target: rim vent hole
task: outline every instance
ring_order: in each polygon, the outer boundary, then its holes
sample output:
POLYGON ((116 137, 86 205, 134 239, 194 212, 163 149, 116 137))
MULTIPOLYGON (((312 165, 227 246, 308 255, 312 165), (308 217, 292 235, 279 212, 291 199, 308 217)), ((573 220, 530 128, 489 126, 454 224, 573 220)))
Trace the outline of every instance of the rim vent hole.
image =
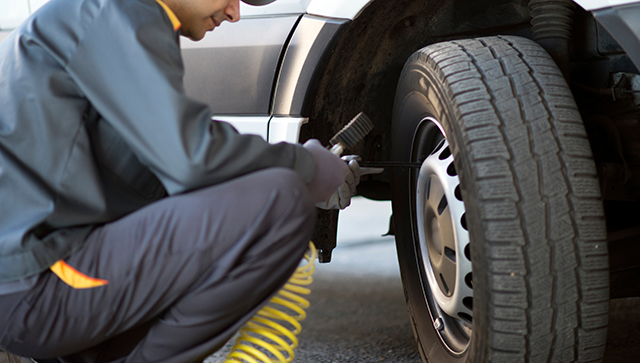
POLYGON ((457 174, 455 167, 453 163, 454 162, 451 162, 447 169, 447 174, 450 176, 456 176, 457 174))
POLYGON ((448 297, 451 293, 451 292, 445 280, 443 275, 441 274, 439 274, 440 279, 443 287, 445 291, 445 293, 448 297))
POLYGON ((438 206, 438 214, 441 215, 443 215, 442 214, 448 205, 448 204, 447 200, 445 196, 443 196, 438 206))
POLYGON ((473 298, 471 297, 465 297, 462 302, 464 303, 462 304, 470 310, 473 310, 473 298))
POLYGON ((444 248, 445 256, 448 258, 453 262, 455 263, 456 261, 456 251, 448 247, 446 247, 444 248))
POLYGON ((441 153, 438 157, 440 160, 444 160, 448 158, 451 154, 449 147, 446 147, 441 153))
POLYGON ((472 323, 472 317, 468 314, 461 312, 457 315, 462 319, 469 323, 472 323))
POLYGON ((460 184, 455 188, 454 192, 456 199, 460 200, 458 201, 463 201, 461 194, 460 184))

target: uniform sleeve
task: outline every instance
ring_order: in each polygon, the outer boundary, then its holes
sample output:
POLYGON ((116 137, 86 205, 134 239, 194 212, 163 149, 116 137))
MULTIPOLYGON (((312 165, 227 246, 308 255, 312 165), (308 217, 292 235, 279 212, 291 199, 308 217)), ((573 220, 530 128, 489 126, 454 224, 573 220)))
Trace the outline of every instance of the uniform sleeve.
POLYGON ((156 174, 170 194, 176 193, 222 182, 259 169, 279 166, 293 169, 308 183, 313 175, 314 165, 312 155, 299 145, 284 143, 272 145, 255 135, 241 135, 228 123, 211 121, 211 112, 208 106, 186 97, 183 85, 183 68, 177 36, 162 8, 155 3, 108 1, 100 13, 86 30, 67 66, 68 71, 96 110, 124 139, 142 163, 156 174))

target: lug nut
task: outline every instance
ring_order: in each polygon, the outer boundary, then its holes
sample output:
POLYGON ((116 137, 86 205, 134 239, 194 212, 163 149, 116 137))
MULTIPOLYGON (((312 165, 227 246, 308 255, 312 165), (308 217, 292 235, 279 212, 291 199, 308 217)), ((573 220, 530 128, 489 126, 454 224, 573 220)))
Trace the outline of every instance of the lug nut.
POLYGON ((441 317, 439 317, 433 322, 434 328, 438 331, 442 331, 444 327, 443 321, 441 317))

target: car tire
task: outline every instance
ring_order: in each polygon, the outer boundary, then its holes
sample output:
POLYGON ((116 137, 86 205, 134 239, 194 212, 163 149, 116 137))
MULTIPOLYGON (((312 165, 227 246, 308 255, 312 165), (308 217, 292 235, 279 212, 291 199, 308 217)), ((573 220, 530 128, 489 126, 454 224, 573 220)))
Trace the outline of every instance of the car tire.
POLYGON ((499 36, 446 42, 426 46, 408 59, 400 77, 394 102, 392 126, 392 160, 422 162, 421 169, 395 168, 392 173, 392 200, 398 255, 405 295, 416 339, 424 362, 597 362, 603 359, 608 318, 609 282, 605 222, 596 170, 586 132, 575 102, 563 76, 547 53, 535 42, 520 37, 499 36))

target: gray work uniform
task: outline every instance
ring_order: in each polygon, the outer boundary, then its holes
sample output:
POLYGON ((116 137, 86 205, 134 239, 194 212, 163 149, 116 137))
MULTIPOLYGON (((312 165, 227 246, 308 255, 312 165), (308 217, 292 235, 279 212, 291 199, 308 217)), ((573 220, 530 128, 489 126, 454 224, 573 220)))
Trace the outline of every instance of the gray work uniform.
MULTIPOLYGON (((231 271, 256 271, 244 262, 256 263, 261 276, 271 269, 275 271, 264 292, 247 281, 230 300, 248 296, 249 304, 231 304, 239 309, 199 336, 199 354, 216 347, 219 341, 211 343, 211 337, 235 326, 247 310, 261 302, 290 273, 305 248, 313 213, 306 186, 312 177, 314 167, 312 155, 299 145, 285 144, 270 145, 257 136, 241 135, 227 123, 212 122, 210 108, 186 97, 182 84, 183 68, 179 46, 179 31, 175 31, 166 11, 154 0, 51 0, 0 44, 0 310, 0 349, 38 357, 69 354, 117 337, 145 322, 155 327, 186 294, 223 285, 231 271), (61 259, 91 277, 109 280, 109 285, 78 291, 60 282, 47 268, 61 259), (210 248, 218 252, 201 254, 202 260, 193 264, 186 258, 173 265, 172 253, 164 254, 154 249, 182 250, 192 253, 210 248), (242 193, 254 197, 241 203, 229 199, 239 177, 244 181, 242 193), (78 305, 84 299, 93 308, 102 307, 101 316, 83 315, 78 305), (167 271, 159 278, 160 270, 142 266, 142 253, 167 271), (253 250, 274 252, 273 260, 254 254, 253 250), (194 193, 207 198, 204 203, 188 197, 194 193), (274 217, 279 224, 263 224, 274 217), (156 290, 160 278, 165 289, 156 290), (43 305, 59 307, 53 312, 43 305), (141 302, 152 304, 146 311, 141 302)), ((193 340, 186 338, 181 347, 148 361, 178 361, 176 357, 192 357, 193 340)), ((223 309, 228 306, 212 301, 207 309, 223 309)), ((190 314, 184 306, 179 316, 190 314)))

